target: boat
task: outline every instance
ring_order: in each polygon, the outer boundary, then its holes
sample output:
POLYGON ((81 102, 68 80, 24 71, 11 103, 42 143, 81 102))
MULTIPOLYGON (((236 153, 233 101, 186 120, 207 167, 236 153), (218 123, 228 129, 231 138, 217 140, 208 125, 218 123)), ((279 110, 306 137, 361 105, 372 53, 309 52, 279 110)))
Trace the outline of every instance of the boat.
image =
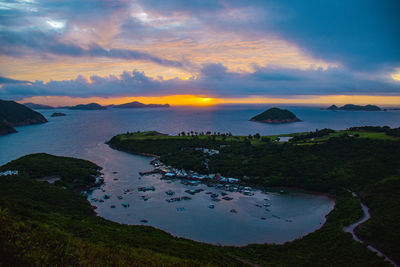
POLYGON ((231 209, 230 212, 232 213, 236 213, 238 212, 234 209, 231 209))
POLYGON ((140 197, 145 201, 149 200, 151 197, 147 195, 142 196, 140 197))
POLYGON ((148 223, 148 220, 144 219, 143 218, 140 222, 144 223, 148 223))
POLYGON ((129 207, 130 206, 129 203, 122 203, 121 205, 125 208, 129 207))
POLYGON ((168 196, 171 196, 175 194, 175 192, 171 190, 169 190, 165 192, 168 196))
POLYGON ((207 206, 211 209, 214 209, 215 207, 215 205, 214 204, 210 204, 207 206))
POLYGON ((146 192, 147 191, 155 191, 155 188, 152 186, 148 186, 146 187, 140 187, 139 186, 138 191, 146 192))

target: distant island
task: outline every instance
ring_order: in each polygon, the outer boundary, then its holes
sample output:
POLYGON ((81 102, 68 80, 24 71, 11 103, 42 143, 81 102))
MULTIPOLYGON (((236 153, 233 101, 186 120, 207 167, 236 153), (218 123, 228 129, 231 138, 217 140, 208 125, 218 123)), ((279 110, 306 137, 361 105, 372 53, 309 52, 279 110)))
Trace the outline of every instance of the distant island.
POLYGON ((44 123, 48 120, 41 114, 21 104, 11 101, 0 100, 0 135, 3 135, 16 132, 16 130, 12 127, 17 126, 22 126, 26 125, 44 123))
POLYGON ((383 110, 379 107, 375 105, 367 105, 363 106, 361 105, 347 104, 341 107, 337 107, 336 105, 331 105, 331 106, 326 109, 328 110, 339 110, 358 111, 379 111, 383 110))
POLYGON ((171 106, 168 104, 144 104, 140 102, 135 101, 127 103, 118 105, 112 105, 109 107, 118 108, 167 108, 171 106))
POLYGON ((297 118, 295 114, 288 110, 284 109, 275 108, 271 108, 257 115, 250 119, 250 121, 262 122, 267 123, 282 123, 297 122, 302 121, 298 118, 297 118))
POLYGON ((56 112, 52 114, 51 117, 57 117, 62 116, 66 116, 66 114, 64 113, 58 112, 56 112))
POLYGON ((47 105, 38 104, 32 103, 24 103, 22 104, 31 109, 54 109, 54 107, 47 105))
POLYGON ((108 108, 168 108, 171 106, 168 104, 146 104, 136 101, 131 102, 117 105, 111 104, 113 105, 103 106, 97 103, 81 104, 80 104, 73 106, 63 106, 55 107, 47 105, 32 103, 22 103, 27 107, 33 109, 54 109, 58 108, 61 109, 82 110, 104 110, 108 108))
POLYGON ((108 108, 97 103, 90 103, 88 104, 80 104, 75 106, 67 107, 63 107, 65 108, 73 110, 104 110, 108 108))

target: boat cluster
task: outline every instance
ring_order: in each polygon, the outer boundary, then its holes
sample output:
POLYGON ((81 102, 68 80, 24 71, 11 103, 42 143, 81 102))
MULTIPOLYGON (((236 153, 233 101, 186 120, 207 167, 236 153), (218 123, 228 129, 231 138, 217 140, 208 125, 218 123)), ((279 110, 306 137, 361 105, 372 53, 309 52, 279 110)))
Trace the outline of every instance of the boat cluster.
POLYGON ((237 178, 233 178, 225 177, 219 174, 199 174, 198 172, 182 170, 170 167, 159 161, 159 159, 155 159, 150 162, 155 167, 153 170, 145 172, 139 172, 140 175, 161 174, 163 179, 170 180, 180 179, 182 184, 196 186, 202 183, 206 184, 210 187, 215 187, 219 189, 228 191, 233 192, 238 192, 242 193, 246 195, 253 195, 252 188, 239 185, 240 180, 237 178))

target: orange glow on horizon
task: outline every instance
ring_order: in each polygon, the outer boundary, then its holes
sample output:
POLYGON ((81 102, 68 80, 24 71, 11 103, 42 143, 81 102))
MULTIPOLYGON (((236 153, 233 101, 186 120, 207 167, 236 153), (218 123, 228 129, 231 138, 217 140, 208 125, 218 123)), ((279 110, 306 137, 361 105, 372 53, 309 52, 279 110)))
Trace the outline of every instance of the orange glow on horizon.
POLYGON ((307 96, 300 96, 280 97, 278 98, 274 97, 254 96, 243 98, 226 98, 198 95, 168 95, 166 96, 150 96, 128 97, 113 97, 105 98, 99 97, 79 98, 55 96, 38 96, 24 99, 18 102, 22 103, 29 102, 54 106, 63 106, 81 104, 85 104, 94 102, 102 105, 121 104, 136 101, 146 104, 169 104, 172 106, 211 106, 223 104, 289 104, 312 105, 332 105, 330 104, 342 105, 351 103, 360 105, 371 104, 386 106, 400 106, 400 96, 383 96, 361 95, 329 95, 307 96))

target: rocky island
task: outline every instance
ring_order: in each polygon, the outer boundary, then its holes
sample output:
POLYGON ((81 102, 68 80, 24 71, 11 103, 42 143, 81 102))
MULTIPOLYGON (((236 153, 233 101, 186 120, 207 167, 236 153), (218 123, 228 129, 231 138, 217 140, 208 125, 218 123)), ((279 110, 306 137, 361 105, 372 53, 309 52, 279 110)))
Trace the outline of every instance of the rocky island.
POLYGON ((361 105, 347 104, 341 107, 337 107, 336 105, 331 105, 331 106, 326 109, 328 110, 339 110, 358 111, 381 111, 381 108, 375 105, 367 105, 363 106, 361 105))
POLYGON ((250 121, 253 121, 267 123, 282 123, 297 122, 302 121, 298 118, 297 118, 295 114, 288 110, 284 109, 275 108, 271 108, 257 115, 250 119, 250 121))
POLYGON ((66 114, 64 113, 58 112, 56 112, 52 114, 51 117, 55 117, 66 116, 66 114))
POLYGON ((48 120, 41 114, 21 104, 11 101, 0 100, 0 135, 3 135, 15 132, 14 126, 22 126, 26 125, 44 123, 48 120))

